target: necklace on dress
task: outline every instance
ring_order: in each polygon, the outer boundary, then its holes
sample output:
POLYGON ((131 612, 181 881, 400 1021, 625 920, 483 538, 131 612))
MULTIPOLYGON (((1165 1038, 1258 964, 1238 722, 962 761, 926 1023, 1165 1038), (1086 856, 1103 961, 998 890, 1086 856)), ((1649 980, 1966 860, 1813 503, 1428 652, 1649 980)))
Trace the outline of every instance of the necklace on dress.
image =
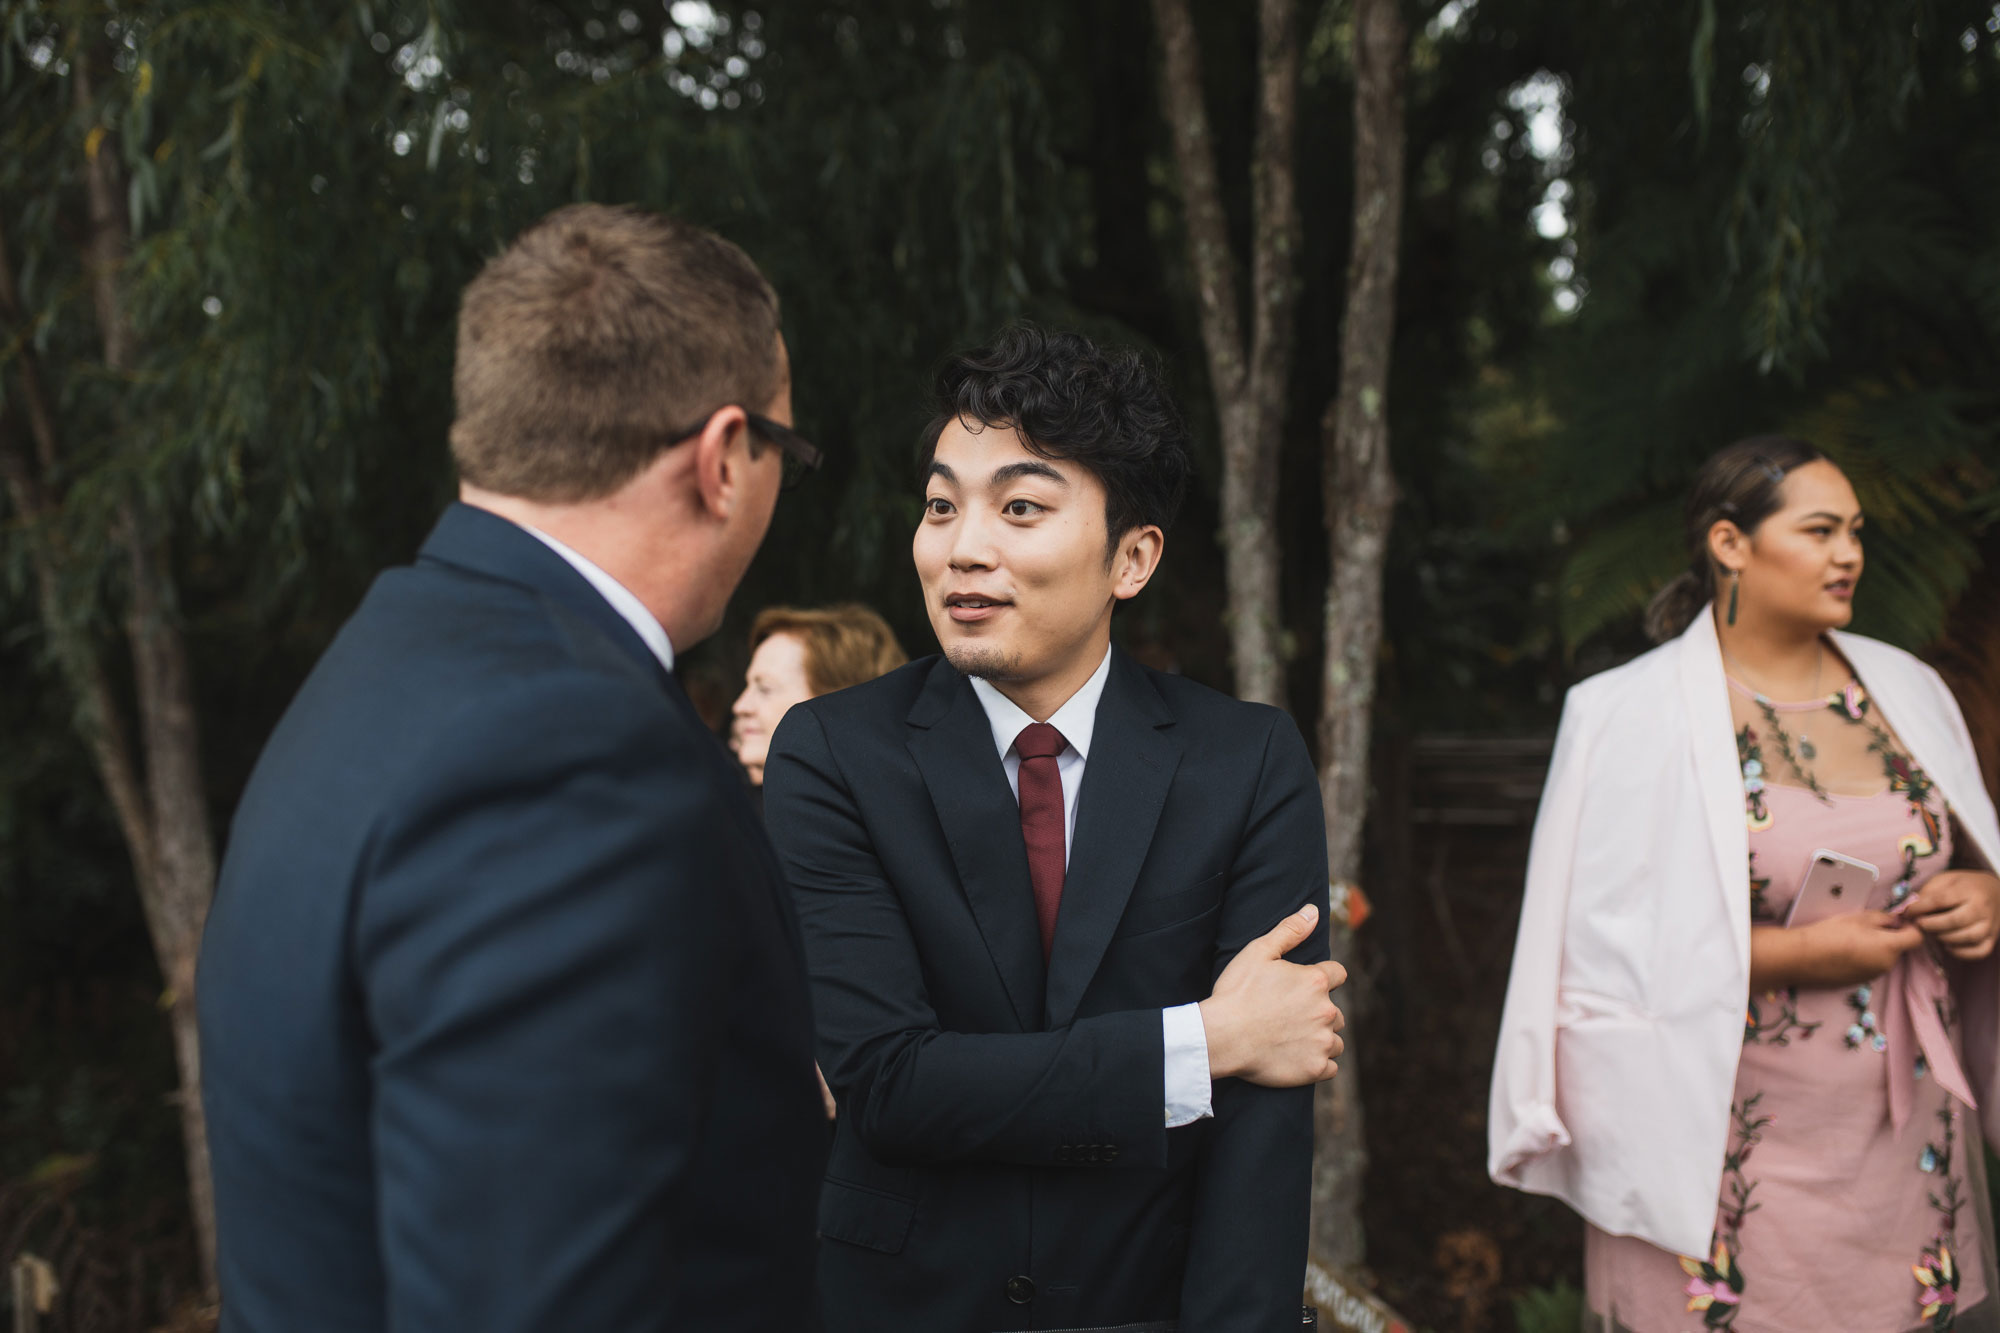
MULTIPOLYGON (((1817 640, 1817 653, 1812 687, 1808 697, 1817 703, 1822 699, 1820 692, 1823 673, 1825 650, 1824 640, 1817 640)), ((1798 755, 1807 762, 1816 759, 1816 749, 1805 726, 1801 724, 1797 733, 1798 755)), ((1766 714, 1767 720, 1775 729, 1777 726, 1772 702, 1764 692, 1751 687, 1752 698, 1766 714)), ((1742 676, 1747 678, 1748 673, 1741 662, 1724 646, 1722 653, 1742 676)))
MULTIPOLYGON (((1775 704, 1767 695, 1744 682, 1744 686, 1759 709, 1776 742, 1780 753, 1794 773, 1814 796, 1829 804, 1831 799, 1805 765, 1817 758, 1817 750, 1803 721, 1795 734, 1786 730, 1779 721, 1775 704)), ((1821 701, 1820 689, 1823 673, 1825 651, 1823 639, 1818 646, 1811 697, 1816 702, 1821 701)), ((1722 654, 1741 674, 1748 676, 1740 661, 1725 647, 1722 654)), ((1809 712, 1801 715, 1803 720, 1811 718, 1809 712)))

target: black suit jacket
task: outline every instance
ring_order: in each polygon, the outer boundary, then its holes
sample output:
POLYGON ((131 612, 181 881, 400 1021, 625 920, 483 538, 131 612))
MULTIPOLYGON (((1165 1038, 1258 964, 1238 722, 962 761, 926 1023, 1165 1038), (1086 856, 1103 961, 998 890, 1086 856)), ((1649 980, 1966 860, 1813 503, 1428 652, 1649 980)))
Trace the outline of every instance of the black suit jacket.
POLYGON ((198 995, 219 1224, 225 1331, 505 1333, 515 1330, 790 1330, 810 1300, 814 1207, 825 1154, 800 945, 780 873, 730 760, 630 626, 561 558, 530 534, 489 513, 454 504, 411 566, 383 574, 317 666, 271 738, 238 810, 201 960, 198 995))
MULTIPOLYGON (((1202 999, 1236 950, 1327 889, 1323 822, 1315 775, 1294 724, 1284 715, 1145 668, 1118 652, 1098 708, 1051 958, 1044 967, 1018 813, 987 719, 968 681, 938 657, 792 709, 775 736, 765 775, 766 818, 795 892, 813 978, 820 1059, 842 1109, 820 1210, 822 1307, 830 1329, 971 1333, 1104 1325, 1178 1317, 1187 1333, 1296 1328, 1307 1244, 1312 1092, 1217 1082, 1212 1120, 1165 1129, 1161 1009, 1202 999)), ((1326 957, 1324 930, 1292 956, 1302 962, 1326 957)))

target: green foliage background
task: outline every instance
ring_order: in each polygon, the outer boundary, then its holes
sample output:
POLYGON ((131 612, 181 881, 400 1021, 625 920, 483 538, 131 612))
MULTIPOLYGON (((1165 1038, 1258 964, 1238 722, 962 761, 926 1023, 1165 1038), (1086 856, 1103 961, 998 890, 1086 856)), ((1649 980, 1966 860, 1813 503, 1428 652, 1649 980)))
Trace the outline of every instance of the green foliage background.
MULTIPOLYGON (((1161 581, 1120 626, 1125 638, 1200 679, 1227 686, 1215 520, 1219 467, 1155 86, 1146 0, 794 0, 709 6, 634 0, 149 0, 0 0, 0 222, 30 320, 0 337, 0 423, 19 426, 15 359, 32 346, 61 398, 65 533, 76 551, 101 552, 116 498, 137 486, 170 521, 220 820, 273 720, 377 568, 409 557, 452 488, 444 442, 457 291, 526 222, 574 198, 640 203, 713 225, 755 255, 783 294, 801 427, 830 452, 827 471, 786 500, 728 627, 686 667, 711 705, 730 694, 748 615, 769 602, 861 597, 884 610, 916 654, 930 643, 902 552, 916 515, 909 451, 935 360, 1024 316, 1156 348, 1197 427, 1199 476, 1161 581), (143 356, 131 376, 105 374, 82 259, 82 168, 91 150, 121 154, 137 230, 128 283, 143 356), (104 73, 79 105, 74 71, 87 60, 104 73)), ((1408 209, 1390 411, 1402 497, 1389 580, 1381 732, 1542 729, 1571 678, 1638 648, 1637 610, 1682 560, 1676 506, 1693 465, 1731 437, 1782 428, 1822 443, 1850 471, 1872 516, 1861 628, 1918 647, 1942 631, 2000 509, 2000 18, 1990 1, 1429 0, 1413 6, 1408 209)), ((44 654, 16 514, 0 516, 0 1182, 57 1171, 84 1223, 153 1246, 185 1286, 164 1032, 127 864, 44 654)), ((1295 711, 1314 707, 1323 571, 1316 423, 1335 386, 1350 194, 1346 4, 1309 0, 1299 170, 1305 291, 1281 513, 1295 711)), ((1255 35, 1249 6, 1197 4, 1232 227, 1246 240, 1255 35)), ((64 607, 112 649, 121 594, 116 567, 80 560, 64 607)))

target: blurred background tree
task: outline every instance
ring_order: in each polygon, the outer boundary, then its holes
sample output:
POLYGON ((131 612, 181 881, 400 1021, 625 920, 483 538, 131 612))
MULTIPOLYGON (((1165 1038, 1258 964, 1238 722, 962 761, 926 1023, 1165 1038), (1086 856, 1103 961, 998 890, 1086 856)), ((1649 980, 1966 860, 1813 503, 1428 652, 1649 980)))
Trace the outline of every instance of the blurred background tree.
MULTIPOLYGON (((920 655, 931 642, 902 551, 917 514, 910 448, 935 360, 1021 316, 1155 347, 1168 362, 1197 433, 1198 479, 1157 589, 1120 617, 1119 636, 1148 660, 1228 688, 1218 433, 1147 0, 505 1, 490 4, 0 0, 0 230, 13 295, 0 303, 0 447, 35 484, 0 512, 0 1245, 57 1255, 67 1275, 60 1328, 147 1329, 204 1286, 173 1093, 199 1075, 174 1040, 187 942, 141 908, 148 840, 216 845, 267 729, 377 568, 409 557, 453 488, 444 442, 456 293, 481 263, 528 221, 573 198, 630 201, 714 225, 757 257, 783 295, 801 425, 833 461, 786 500, 727 627, 684 670, 712 714, 735 690, 747 617, 767 602, 872 601, 920 655), (102 755, 103 719, 122 721, 141 821, 121 816, 102 755), (159 667, 178 642, 188 664, 178 697, 159 667), (34 375, 57 449, 40 447, 34 375)), ((1543 732, 1568 681, 1639 648, 1636 607, 1678 560, 1676 504, 1695 460, 1736 435, 1790 428, 1830 448, 1855 477, 1872 520, 1863 628, 1920 648, 1973 614, 2000 466, 2000 12, 1988 0, 1654 5, 1553 0, 1408 3, 1407 188, 1387 399, 1396 483, 1364 876, 1381 911, 1363 962, 1382 983, 1384 1020, 1356 1051, 1371 1099, 1367 1254, 1387 1295, 1426 1324, 1482 1327, 1575 1259, 1571 1223, 1483 1185, 1478 1117, 1512 904, 1462 897, 1471 967, 1440 972, 1440 919, 1411 858, 1409 771, 1419 736, 1543 732)), ((1353 191, 1352 3, 1312 0, 1299 6, 1297 330, 1274 504, 1286 694, 1309 736, 1320 704, 1325 578, 1319 415, 1337 391, 1353 191)), ((1251 253, 1259 68, 1256 6, 1192 0, 1224 228, 1237 254, 1251 253)), ((178 901, 207 893, 194 856, 178 901)))

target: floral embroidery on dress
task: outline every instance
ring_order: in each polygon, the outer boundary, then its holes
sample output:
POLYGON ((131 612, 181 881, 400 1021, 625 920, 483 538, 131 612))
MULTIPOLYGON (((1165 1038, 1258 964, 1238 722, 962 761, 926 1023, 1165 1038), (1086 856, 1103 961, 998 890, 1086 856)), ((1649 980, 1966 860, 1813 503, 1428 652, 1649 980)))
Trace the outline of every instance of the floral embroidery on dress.
MULTIPOLYGON (((1807 790, 1824 803, 1831 803, 1831 798, 1803 762, 1790 734, 1779 722, 1776 705, 1766 696, 1753 692, 1752 699, 1763 715, 1781 757, 1807 790)), ((1757 737, 1746 724, 1739 736, 1739 755, 1742 755, 1746 738, 1751 743, 1758 768, 1758 790, 1762 790, 1764 769, 1761 752, 1756 746, 1757 737)), ((1804 748, 1804 759, 1811 759, 1815 753, 1808 743, 1804 748)), ((1746 791, 1749 785, 1746 763, 1746 791)))
POLYGON ((1949 1104, 1937 1113, 1943 1131, 1941 1144, 1927 1144, 1918 1164, 1924 1173, 1941 1173, 1941 1187, 1929 1195, 1930 1206, 1940 1216, 1940 1230, 1930 1246, 1924 1248, 1911 1270, 1919 1286, 1917 1300, 1922 1319, 1939 1331, 1955 1328, 1960 1274, 1954 1252, 1957 1216, 1964 1203, 1952 1165, 1956 1142, 1957 1112, 1949 1104))
POLYGON ((1689 1295, 1688 1312, 1702 1314, 1705 1328, 1727 1328, 1733 1325, 1742 1298, 1743 1280, 1741 1272, 1733 1263, 1729 1248, 1722 1240, 1717 1239, 1711 1260, 1698 1261, 1684 1257, 1680 1260, 1683 1270, 1691 1276, 1685 1292, 1689 1295))
POLYGON ((1733 1327, 1747 1283, 1738 1259, 1744 1220, 1760 1206, 1750 1201, 1757 1184, 1746 1176, 1744 1167, 1773 1117, 1756 1113, 1763 1094, 1754 1094, 1731 1106, 1736 1126, 1735 1142, 1724 1161, 1725 1194, 1711 1256, 1707 1259, 1679 1258, 1680 1267, 1690 1278, 1683 1291, 1688 1297, 1687 1312, 1702 1314, 1704 1329, 1724 1329, 1733 1327))
POLYGON ((1750 831, 1757 832, 1770 828, 1773 822, 1764 797, 1765 786, 1762 753, 1756 732, 1746 724, 1737 735, 1737 745, 1742 772, 1746 806, 1746 822, 1750 831))
POLYGON ((1927 774, 1906 756, 1896 750, 1889 735, 1877 725, 1870 723, 1875 738, 1870 747, 1882 756, 1891 790, 1905 796, 1923 827, 1926 843, 1916 850, 1916 857, 1934 855, 1941 840, 1942 830, 1939 815, 1931 808, 1930 799, 1936 789, 1927 774))
POLYGON ((1767 992, 1761 998, 1753 996, 1748 1004, 1744 1041, 1748 1044, 1788 1046, 1795 1037, 1801 1040, 1807 1039, 1824 1024, 1820 1021, 1803 1021, 1798 1013, 1798 987, 1788 987, 1783 990, 1767 992), (1776 1015, 1767 1022, 1764 1016, 1768 1007, 1775 1007, 1776 1015))
POLYGON ((1930 806, 1936 788, 1926 773, 1898 748, 1893 738, 1880 722, 1871 717, 1871 701, 1856 681, 1850 681, 1842 690, 1827 699, 1828 708, 1845 719, 1866 728, 1873 737, 1869 749, 1881 758, 1890 790, 1904 796, 1924 829, 1925 839, 1905 839, 1904 881, 1908 880, 1914 859, 1934 855, 1943 835, 1940 814, 1930 806))
POLYGON ((1919 1297, 1922 1318, 1940 1331, 1955 1328, 1956 1298, 1960 1277, 1950 1246, 1941 1242, 1932 1248, 1923 1251, 1920 1263, 1912 1266, 1913 1273, 1923 1289, 1919 1297))
POLYGON ((1855 1019, 1844 1035, 1844 1044, 1851 1049, 1859 1049, 1865 1046, 1879 1052, 1886 1051, 1887 1037, 1879 1030, 1877 1018, 1871 1007, 1873 992, 1872 986, 1865 984, 1848 993, 1847 1004, 1855 1014, 1855 1019))

